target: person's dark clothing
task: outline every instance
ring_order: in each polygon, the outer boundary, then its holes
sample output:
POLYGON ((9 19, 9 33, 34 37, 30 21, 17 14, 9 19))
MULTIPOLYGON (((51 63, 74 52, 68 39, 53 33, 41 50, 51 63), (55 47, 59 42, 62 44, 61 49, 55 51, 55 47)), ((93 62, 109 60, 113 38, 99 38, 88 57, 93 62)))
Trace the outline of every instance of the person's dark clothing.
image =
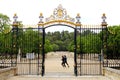
POLYGON ((67 58, 65 54, 63 57, 62 55, 62 66, 65 67, 67 66, 65 65, 66 63, 69 68, 69 66, 67 62, 67 58))
POLYGON ((64 67, 66 67, 65 64, 64 60, 64 56, 62 56, 62 61, 61 65, 64 67))

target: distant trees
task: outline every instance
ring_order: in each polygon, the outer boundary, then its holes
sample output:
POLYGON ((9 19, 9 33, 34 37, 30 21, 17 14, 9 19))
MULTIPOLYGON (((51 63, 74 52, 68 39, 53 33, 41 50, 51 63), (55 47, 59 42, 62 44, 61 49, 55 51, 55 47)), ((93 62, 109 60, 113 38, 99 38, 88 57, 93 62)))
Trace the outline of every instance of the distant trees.
POLYGON ((68 47, 71 41, 73 41, 73 35, 70 35, 74 33, 72 32, 69 33, 68 31, 63 31, 61 32, 57 31, 55 32, 50 32, 46 33, 46 39, 49 40, 51 41, 49 42, 53 45, 52 46, 53 51, 68 51, 68 47))
POLYGON ((108 54, 107 54, 109 58, 120 58, 120 25, 118 26, 112 26, 108 27, 108 31, 109 31, 107 38, 108 36, 107 43, 108 43, 107 46, 108 50, 108 54))

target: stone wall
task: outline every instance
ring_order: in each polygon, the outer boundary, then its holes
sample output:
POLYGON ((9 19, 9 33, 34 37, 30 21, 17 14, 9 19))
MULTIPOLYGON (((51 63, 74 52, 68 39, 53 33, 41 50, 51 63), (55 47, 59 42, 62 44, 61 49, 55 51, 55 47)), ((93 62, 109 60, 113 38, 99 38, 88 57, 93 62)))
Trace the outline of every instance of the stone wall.
POLYGON ((104 71, 104 75, 108 77, 112 80, 120 80, 120 70, 115 69, 111 68, 104 68, 103 73, 104 71))
POLYGON ((17 75, 17 68, 15 67, 11 67, 13 68, 8 68, 0 69, 0 80, 7 80, 9 77, 17 75))

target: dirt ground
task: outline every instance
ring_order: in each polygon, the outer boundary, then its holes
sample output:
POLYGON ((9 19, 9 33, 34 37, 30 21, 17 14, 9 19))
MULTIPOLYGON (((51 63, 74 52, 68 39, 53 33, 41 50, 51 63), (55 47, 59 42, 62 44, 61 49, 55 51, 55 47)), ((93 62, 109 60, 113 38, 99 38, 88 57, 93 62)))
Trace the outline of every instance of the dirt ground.
POLYGON ((54 53, 53 52, 49 53, 47 56, 46 54, 45 65, 45 76, 43 77, 35 75, 25 75, 15 76, 8 79, 9 80, 112 80, 108 78, 109 77, 101 76, 77 76, 79 77, 74 76, 74 58, 73 53, 67 52, 62 52, 56 53, 58 52, 54 53), (68 59, 68 62, 70 67, 63 68, 61 65, 61 56, 63 55, 67 55, 68 59))

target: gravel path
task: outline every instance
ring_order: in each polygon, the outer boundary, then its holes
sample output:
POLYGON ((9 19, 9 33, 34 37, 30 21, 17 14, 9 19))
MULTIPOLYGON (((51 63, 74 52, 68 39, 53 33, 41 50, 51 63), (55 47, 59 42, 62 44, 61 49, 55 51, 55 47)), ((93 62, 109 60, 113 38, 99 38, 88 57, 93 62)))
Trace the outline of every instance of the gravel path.
POLYGON ((51 77, 47 77, 33 76, 14 76, 16 77, 12 77, 7 80, 112 80, 108 78, 103 76, 87 76, 73 77, 70 76, 66 77, 56 77, 58 76, 51 77))
POLYGON ((52 55, 48 54, 48 55, 45 62, 45 76, 43 77, 35 75, 21 75, 12 77, 7 80, 112 80, 107 77, 103 76, 81 76, 75 77, 74 74, 74 70, 73 72, 74 68, 73 66, 74 64, 74 59, 72 54, 70 53, 68 56, 65 52, 64 55, 65 53, 68 57, 68 62, 70 67, 68 68, 69 67, 63 68, 61 65, 61 55, 63 54, 59 53, 59 55, 57 54, 54 55, 54 53, 50 54, 52 55))

